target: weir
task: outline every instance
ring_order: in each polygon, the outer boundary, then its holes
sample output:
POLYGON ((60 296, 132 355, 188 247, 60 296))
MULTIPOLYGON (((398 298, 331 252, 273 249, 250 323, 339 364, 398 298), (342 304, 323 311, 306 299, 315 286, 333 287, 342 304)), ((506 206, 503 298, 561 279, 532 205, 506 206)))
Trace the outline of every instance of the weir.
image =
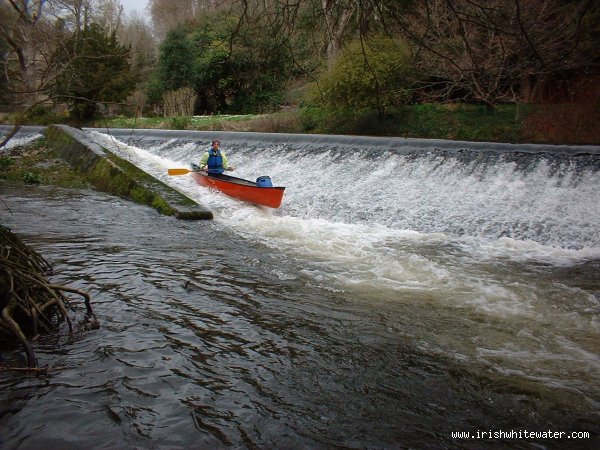
POLYGON ((288 187, 280 214, 314 220, 321 219, 336 223, 377 225, 395 229, 489 240, 504 238, 526 240, 567 249, 581 249, 600 246, 600 213, 596 205, 600 192, 598 173, 600 169, 600 146, 569 146, 525 145, 343 136, 308 136, 250 133, 225 133, 143 130, 110 130, 110 135, 88 129, 93 139, 157 177, 192 196, 210 203, 212 197, 195 186, 181 186, 181 181, 165 176, 166 168, 194 162, 207 147, 213 135, 221 139, 222 147, 237 168, 236 176, 252 179, 265 174, 271 176, 274 184, 288 187))
POLYGON ((405 153, 412 153, 416 151, 427 151, 444 150, 454 152, 466 150, 473 151, 517 152, 522 153, 558 153, 574 155, 579 154, 600 154, 600 146, 590 145, 572 145, 522 144, 458 141, 434 139, 426 139, 391 137, 379 137, 336 135, 241 132, 165 130, 143 129, 105 129, 83 128, 88 131, 96 131, 117 137, 125 142, 141 138, 146 139, 150 138, 192 140, 201 142, 210 143, 211 139, 216 138, 224 142, 239 142, 268 144, 286 144, 320 146, 328 146, 350 148, 362 148, 391 149, 405 153))

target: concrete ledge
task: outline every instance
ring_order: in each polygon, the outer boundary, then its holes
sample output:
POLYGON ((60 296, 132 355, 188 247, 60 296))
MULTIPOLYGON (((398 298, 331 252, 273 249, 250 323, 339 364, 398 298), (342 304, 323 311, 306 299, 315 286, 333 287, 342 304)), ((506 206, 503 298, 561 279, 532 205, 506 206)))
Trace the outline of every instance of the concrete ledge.
POLYGON ((45 130, 46 142, 62 158, 87 177, 91 184, 98 190, 115 194, 152 207, 166 215, 172 215, 179 219, 190 220, 198 220, 213 219, 213 214, 189 198, 146 173, 140 169, 93 142, 81 131, 65 125, 52 125, 45 130))

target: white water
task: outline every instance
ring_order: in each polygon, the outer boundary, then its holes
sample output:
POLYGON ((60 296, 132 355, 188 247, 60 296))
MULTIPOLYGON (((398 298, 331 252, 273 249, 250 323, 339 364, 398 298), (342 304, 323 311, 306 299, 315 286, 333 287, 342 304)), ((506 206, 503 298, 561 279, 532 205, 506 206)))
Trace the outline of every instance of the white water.
MULTIPOLYGON (((375 308, 390 303, 405 306, 408 320, 420 329, 417 345, 433 353, 438 352, 463 360, 476 361, 497 371, 589 393, 591 386, 600 382, 600 332, 598 282, 592 282, 600 255, 600 184, 593 168, 578 167, 574 162, 560 163, 557 167, 543 157, 524 168, 505 157, 492 164, 466 162, 431 153, 416 157, 392 152, 342 151, 332 146, 315 148, 280 144, 250 145, 222 142, 238 177, 250 179, 269 174, 275 185, 287 186, 282 208, 268 211, 232 199, 199 186, 188 176, 168 177, 167 168, 184 167, 197 160, 208 144, 177 140, 139 140, 134 147, 101 133, 89 132, 95 141, 212 210, 217 224, 261 248, 281 263, 272 272, 282 280, 296 279, 329 290, 372 301, 375 308), (579 270, 584 272, 583 281, 570 276, 579 270)), ((402 325, 389 324, 391 329, 402 333, 402 325)))
MULTIPOLYGON (((32 134, 20 135, 18 134, 16 135, 0 149, 0 153, 6 151, 8 151, 14 148, 26 145, 42 137, 42 133, 30 133, 32 134)), ((0 130, 0 141, 5 137, 0 130)))
MULTIPOLYGON (((353 241, 364 239, 365 233, 378 235, 385 240, 395 239, 390 233, 400 232, 404 239, 421 233, 455 241, 480 257, 488 251, 494 256, 507 256, 522 260, 534 259, 555 264, 570 264, 575 260, 600 257, 600 210, 597 206, 600 190, 597 174, 592 168, 578 170, 565 164, 557 170, 542 158, 525 173, 512 161, 490 165, 473 162, 465 164, 455 159, 429 154, 418 157, 382 152, 376 157, 361 151, 341 153, 335 149, 321 152, 295 151, 280 145, 267 145, 257 148, 238 147, 229 155, 237 169, 235 176, 252 179, 268 173, 277 185, 285 185, 287 189, 283 207, 272 213, 283 220, 271 223, 284 235, 300 227, 307 238, 322 231, 323 220, 353 241)), ((171 167, 187 167, 206 149, 197 143, 170 140, 145 148, 125 145, 113 137, 92 132, 98 142, 214 211, 219 221, 225 221, 236 229, 236 221, 244 221, 242 233, 248 232, 255 220, 262 236, 264 215, 255 208, 199 187, 188 177, 168 177, 165 171, 171 167)))

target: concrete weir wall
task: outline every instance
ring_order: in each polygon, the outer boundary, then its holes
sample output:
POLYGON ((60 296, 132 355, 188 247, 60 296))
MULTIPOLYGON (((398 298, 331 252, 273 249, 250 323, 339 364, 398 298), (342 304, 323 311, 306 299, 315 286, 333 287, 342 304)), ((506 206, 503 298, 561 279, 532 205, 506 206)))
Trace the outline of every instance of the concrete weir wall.
POLYGON ((163 214, 186 220, 196 220, 213 219, 213 214, 187 197, 146 173, 129 162, 122 159, 90 140, 85 133, 80 130, 64 125, 52 125, 45 130, 46 142, 59 156, 70 164, 77 170, 85 175, 93 186, 101 191, 112 193, 139 203, 151 206, 163 214))

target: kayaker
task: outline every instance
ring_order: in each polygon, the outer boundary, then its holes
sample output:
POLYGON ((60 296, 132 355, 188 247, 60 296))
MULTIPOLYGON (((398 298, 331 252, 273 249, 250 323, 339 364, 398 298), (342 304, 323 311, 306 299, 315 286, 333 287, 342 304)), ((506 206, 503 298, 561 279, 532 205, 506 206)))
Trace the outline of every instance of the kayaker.
POLYGON ((205 170, 211 174, 221 174, 225 171, 231 171, 236 169, 229 164, 226 154, 219 149, 220 145, 220 140, 213 140, 212 143, 211 149, 205 152, 200 159, 200 166, 201 170, 205 170))

